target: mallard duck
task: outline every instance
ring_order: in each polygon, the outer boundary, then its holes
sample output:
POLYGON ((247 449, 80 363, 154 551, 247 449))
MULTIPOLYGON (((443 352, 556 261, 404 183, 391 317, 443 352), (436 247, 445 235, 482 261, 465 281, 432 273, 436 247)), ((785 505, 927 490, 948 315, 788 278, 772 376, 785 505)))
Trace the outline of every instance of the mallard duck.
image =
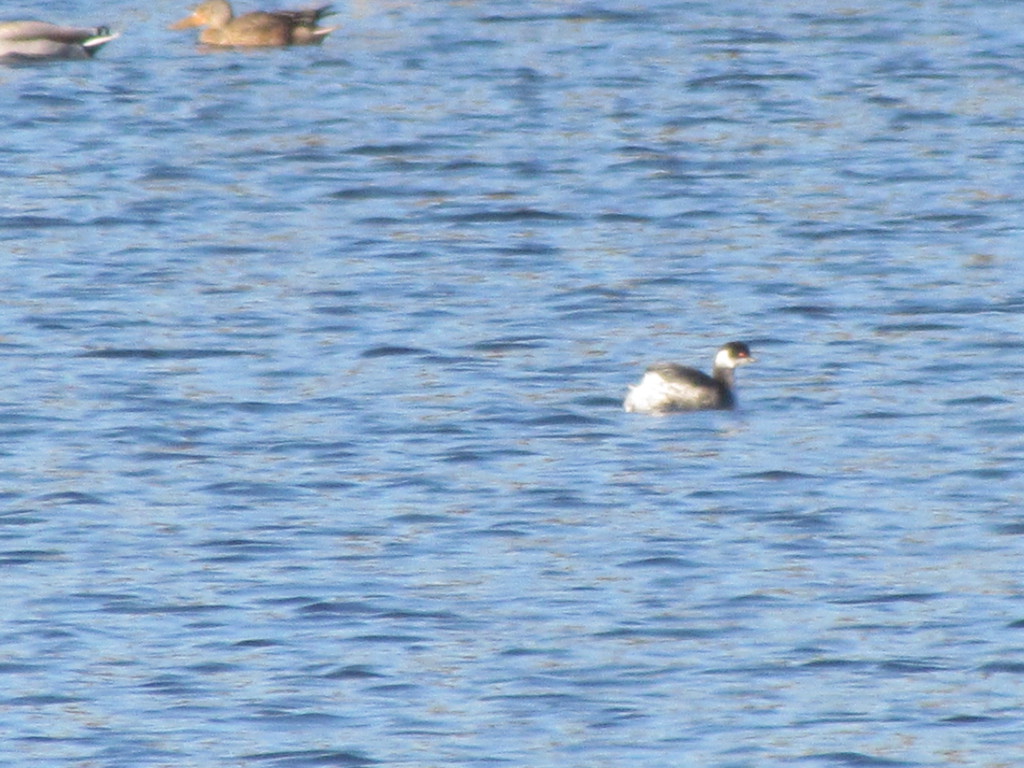
POLYGON ((663 363, 650 366, 639 383, 630 387, 624 403, 627 412, 656 413, 710 409, 731 409, 736 405, 733 390, 735 368, 755 361, 747 345, 742 342, 729 342, 719 349, 714 359, 713 370, 710 376, 698 370, 671 363, 663 363))
POLYGON ((74 59, 87 59, 94 55, 104 44, 117 37, 119 33, 111 33, 108 27, 76 28, 35 20, 0 21, 0 61, 74 59))
POLYGON ((192 10, 191 15, 171 25, 171 29, 177 30, 195 27, 203 27, 198 39, 201 44, 224 46, 277 46, 318 44, 337 27, 317 27, 319 20, 331 12, 329 5, 307 10, 286 11, 252 12, 235 17, 231 6, 227 0, 206 0, 192 10))

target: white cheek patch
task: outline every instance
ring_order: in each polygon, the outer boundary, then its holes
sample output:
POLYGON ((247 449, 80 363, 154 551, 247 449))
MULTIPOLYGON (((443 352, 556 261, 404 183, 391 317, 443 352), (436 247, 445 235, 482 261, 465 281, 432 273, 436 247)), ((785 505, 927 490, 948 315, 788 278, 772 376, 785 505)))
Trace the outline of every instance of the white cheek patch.
POLYGON ((737 363, 728 350, 723 349, 717 353, 714 362, 714 366, 717 368, 723 368, 730 369, 734 368, 737 363))

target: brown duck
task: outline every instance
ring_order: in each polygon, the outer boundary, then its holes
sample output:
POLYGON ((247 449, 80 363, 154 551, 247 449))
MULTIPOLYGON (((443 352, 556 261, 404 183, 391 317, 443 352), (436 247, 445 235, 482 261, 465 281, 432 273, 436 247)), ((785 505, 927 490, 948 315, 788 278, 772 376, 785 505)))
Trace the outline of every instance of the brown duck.
POLYGON ((192 10, 191 15, 171 25, 171 29, 184 29, 194 27, 203 27, 198 39, 201 44, 224 46, 267 46, 316 45, 338 27, 317 27, 319 20, 331 12, 329 5, 307 10, 286 11, 252 12, 235 17, 228 0, 206 0, 192 10))

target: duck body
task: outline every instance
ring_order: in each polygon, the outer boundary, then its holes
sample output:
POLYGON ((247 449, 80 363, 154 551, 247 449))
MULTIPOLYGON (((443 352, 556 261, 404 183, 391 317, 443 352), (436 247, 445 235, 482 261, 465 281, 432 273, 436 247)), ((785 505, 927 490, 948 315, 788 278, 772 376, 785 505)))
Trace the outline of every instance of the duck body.
POLYGON ((91 58, 103 45, 119 36, 117 32, 112 34, 107 27, 70 27, 32 19, 0 21, 0 62, 58 60, 79 60, 91 58))
POLYGON ((736 400, 733 390, 735 368, 754 361, 746 344, 739 342, 729 342, 716 353, 712 374, 708 375, 698 370, 671 363, 661 363, 650 366, 639 383, 630 387, 624 403, 626 412, 653 413, 735 408, 736 400))
POLYGON ((177 30, 202 26, 198 41, 204 45, 223 46, 272 47, 319 44, 337 27, 317 27, 320 19, 331 12, 329 5, 306 10, 284 11, 256 11, 235 17, 231 5, 225 0, 206 0, 192 10, 191 15, 171 25, 171 29, 177 30))

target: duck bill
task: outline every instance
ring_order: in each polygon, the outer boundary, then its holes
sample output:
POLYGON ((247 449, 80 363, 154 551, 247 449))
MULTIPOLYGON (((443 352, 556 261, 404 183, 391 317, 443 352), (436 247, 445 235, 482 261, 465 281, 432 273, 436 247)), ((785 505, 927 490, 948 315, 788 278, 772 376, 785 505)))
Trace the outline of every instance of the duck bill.
POLYGON ((173 30, 178 30, 201 26, 204 22, 202 18, 197 14, 193 13, 193 14, 170 25, 169 25, 168 29, 173 30))

